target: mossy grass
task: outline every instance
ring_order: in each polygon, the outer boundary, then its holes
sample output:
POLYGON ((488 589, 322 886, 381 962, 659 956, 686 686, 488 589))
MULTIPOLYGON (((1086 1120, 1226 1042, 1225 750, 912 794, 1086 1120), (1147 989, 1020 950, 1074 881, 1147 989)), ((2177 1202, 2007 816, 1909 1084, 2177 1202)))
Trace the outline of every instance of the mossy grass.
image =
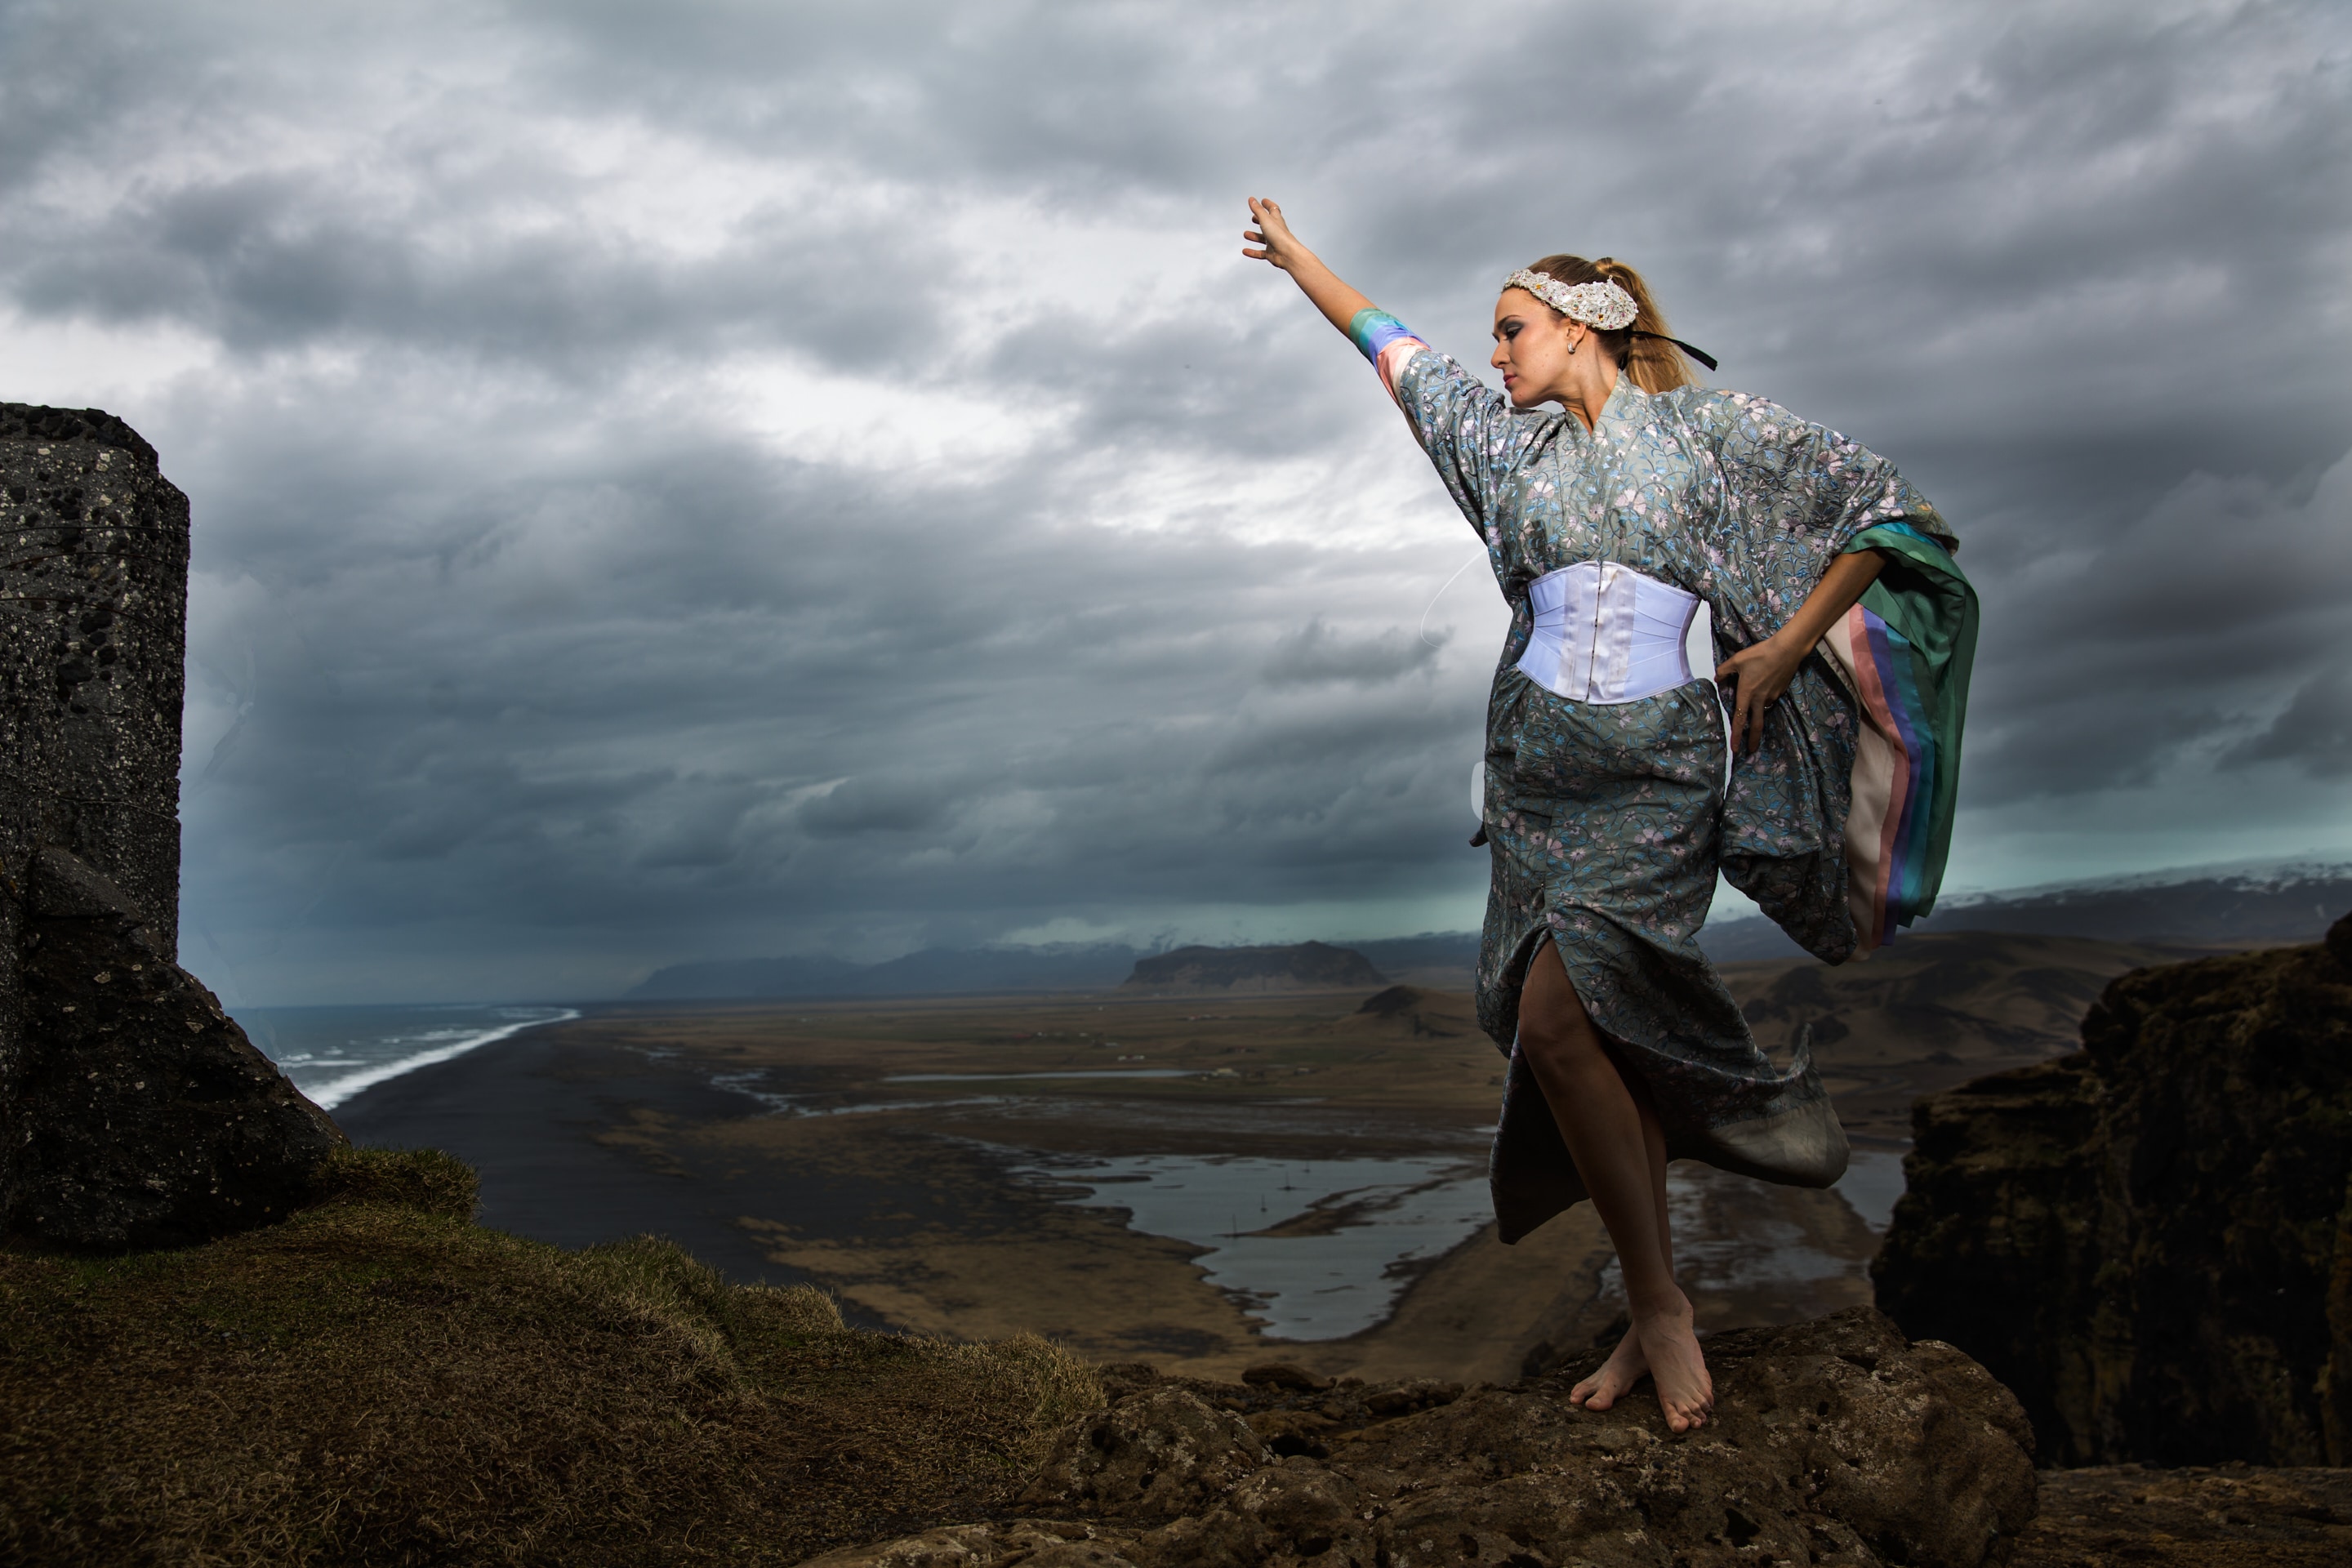
POLYGON ((462 1162, 438 1150, 420 1149, 400 1151, 345 1149, 331 1155, 317 1181, 318 1201, 383 1204, 465 1220, 473 1218, 478 1204, 478 1180, 475 1172, 462 1162))
POLYGON ((570 1252, 473 1226, 472 1173, 430 1151, 339 1155, 321 1181, 321 1201, 273 1227, 189 1249, 99 1258, 0 1251, 0 1560, 49 1563, 278 1564, 792 1563, 830 1546, 1003 1510, 1055 1426, 1102 1399, 1091 1368, 1041 1339, 971 1346, 849 1330, 821 1290, 732 1287, 676 1246, 648 1237, 570 1252))

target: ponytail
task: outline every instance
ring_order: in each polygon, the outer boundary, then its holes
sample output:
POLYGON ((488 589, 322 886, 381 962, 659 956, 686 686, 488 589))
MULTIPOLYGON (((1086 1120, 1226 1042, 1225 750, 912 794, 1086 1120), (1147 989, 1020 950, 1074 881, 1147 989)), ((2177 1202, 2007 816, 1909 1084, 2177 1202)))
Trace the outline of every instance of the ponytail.
POLYGON ((1639 310, 1635 319, 1624 328, 1612 331, 1593 330, 1593 336, 1643 392, 1654 394, 1697 383, 1683 354, 1690 352, 1675 341, 1643 279, 1633 268, 1605 256, 1595 262, 1570 254, 1549 255, 1528 268, 1568 285, 1603 281, 1615 284, 1632 297, 1639 310))

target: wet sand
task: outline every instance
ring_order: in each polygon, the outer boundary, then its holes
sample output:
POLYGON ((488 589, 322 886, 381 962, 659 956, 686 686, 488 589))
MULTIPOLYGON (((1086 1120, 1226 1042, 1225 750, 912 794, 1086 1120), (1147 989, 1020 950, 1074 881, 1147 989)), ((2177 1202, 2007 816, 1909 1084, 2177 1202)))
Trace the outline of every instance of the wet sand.
MULTIPOLYGON (((1367 1014, 1365 993, 1126 1002, 1097 997, 962 999, 888 1005, 605 1007, 378 1087, 344 1106, 338 1118, 362 1143, 446 1147, 483 1172, 483 1222, 571 1247, 646 1231, 669 1235, 735 1279, 821 1282, 862 1322, 971 1340, 1034 1329, 1102 1361, 1141 1360, 1206 1376, 1277 1357, 1328 1373, 1502 1380, 1592 1342, 1622 1309, 1605 1236, 1586 1205, 1507 1248, 1486 1225, 1441 1255, 1391 1262, 1393 1310, 1344 1339, 1283 1340, 1265 1333, 1265 1298, 1211 1284, 1201 1260, 1214 1247, 1265 1258, 1378 1217, 1345 1194, 1260 1193, 1258 1211, 1187 1240, 1130 1229, 1114 1188, 1084 1173, 1207 1162, 1372 1161, 1475 1181, 1499 1085, 1501 1058, 1475 1029, 1466 994, 1422 991, 1367 1014)), ((1769 1047, 1807 1029, 1859 1150, 1898 1154, 1916 1094, 2064 1049, 2083 1002, 2137 956, 2125 949, 1963 936, 1921 938, 1862 967, 1747 963, 1726 971, 1769 1047)), ((1877 1200, 1766 1185, 1685 1163, 1674 1177, 1678 1253, 1706 1331, 1794 1320, 1867 1300, 1877 1200)))
MULTIPOLYGON (((744 1115, 743 1097, 710 1086, 708 1074, 677 1058, 657 1059, 562 1032, 560 1026, 498 1043, 366 1089, 333 1112, 341 1127, 362 1147, 438 1147, 467 1162, 481 1174, 481 1224, 572 1248, 649 1232, 668 1235, 735 1279, 797 1284, 803 1278, 778 1265, 737 1225, 720 1187, 667 1158, 632 1131, 642 1126, 683 1127, 744 1115)), ((813 1208, 822 1205, 822 1194, 792 1194, 792 1202, 813 1208)))

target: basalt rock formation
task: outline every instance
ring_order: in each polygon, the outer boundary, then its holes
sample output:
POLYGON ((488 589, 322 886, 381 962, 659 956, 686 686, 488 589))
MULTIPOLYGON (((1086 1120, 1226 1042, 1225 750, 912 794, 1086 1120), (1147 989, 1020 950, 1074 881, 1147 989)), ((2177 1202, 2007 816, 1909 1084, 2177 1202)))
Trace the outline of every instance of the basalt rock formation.
POLYGON ((1874 1269, 1878 1304, 1909 1332, 1947 1340, 1976 1357, 2017 1394, 2033 1420, 2045 1463, 2352 1465, 2352 917, 2335 924, 2324 943, 2139 970, 2115 980, 2084 1021, 2082 1052, 1975 1081, 1917 1104, 1907 1186, 1874 1269))
POLYGON ((1161 994, 1226 993, 1370 988, 1386 984, 1384 977, 1359 952, 1310 941, 1297 945, 1225 948, 1187 946, 1138 960, 1120 990, 1161 994))
POLYGON ((1446 1016, 1454 1010, 1446 1005, 1455 999, 1417 986, 1392 985, 1364 1000, 1352 1016, 1360 1023, 1377 1020, 1403 1025, 1415 1037, 1455 1037, 1475 1034, 1475 1022, 1446 1016))
POLYGON ((177 967, 178 792, 189 523, 187 498, 161 475, 153 449, 119 419, 101 412, 0 405, 0 1234, 71 1248, 107 1249, 192 1241, 267 1222, 300 1200, 311 1173, 342 1137, 244 1037, 208 991, 177 967))
POLYGON ((1433 1384, 1374 1390, 1347 1381, 1321 1393, 1271 1380, 1237 1387, 1150 1382, 1148 1369, 1108 1368, 1104 1380, 1134 1391, 1065 1429, 1013 1520, 949 1527, 814 1560, 828 1568, 1432 1568, 1435 1565, 1711 1565, 1758 1563, 1966 1568, 2003 1562, 2036 1510, 2030 1430, 2014 1399, 1977 1364, 1948 1345, 1911 1342, 1868 1308, 1807 1323, 1722 1334, 1707 1342, 1718 1397, 1717 1420, 1694 1435, 1670 1436, 1646 1385, 1609 1413, 1579 1411, 1564 1396, 1591 1362, 1509 1388, 1433 1384))
POLYGON ((209 991, 168 959, 155 923, 121 889, 67 851, 47 846, 35 852, 30 876, 30 939, 21 963, 28 1050, 21 1102, 28 1114, 19 1141, 16 1225, 25 1234, 82 1249, 110 1250, 190 1244, 279 1219, 309 1194, 315 1168, 345 1142, 338 1128, 251 1045, 209 991))

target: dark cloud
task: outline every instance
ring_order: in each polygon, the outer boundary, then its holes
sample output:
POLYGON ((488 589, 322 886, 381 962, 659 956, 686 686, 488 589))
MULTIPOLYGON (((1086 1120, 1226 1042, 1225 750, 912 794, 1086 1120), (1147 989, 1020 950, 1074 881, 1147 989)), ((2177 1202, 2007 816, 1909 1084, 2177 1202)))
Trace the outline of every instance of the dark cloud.
POLYGON ((156 441, 198 517, 186 795, 188 952, 243 998, 608 993, 660 961, 795 950, 859 956, 1044 929, 1209 936, 1419 930, 1475 921, 1484 863, 1461 843, 1499 615, 1465 532, 1360 364, 1277 277, 1238 260, 1243 194, 1276 194, 1340 269, 1441 346, 1475 363, 1496 278, 1559 247, 1633 259, 1732 384, 1843 428, 1902 465, 1952 518, 1987 605, 1955 881, 2046 880, 2049 824, 2106 818, 2137 825, 2068 869, 2130 869, 2336 833, 2352 597, 2342 264, 2347 27, 2326 5, 1958 5, 1860 13, 1713 5, 1616 7, 618 4, 408 7, 0 4, 0 288, 22 399, 115 405, 156 441))
POLYGON ((2260 735, 2232 750, 2224 760, 2233 766, 2245 766, 2283 760, 2293 762, 2318 778, 2332 779, 2352 774, 2352 668, 2338 663, 2306 680, 2286 707, 2260 735))
POLYGON ((1375 637, 1351 639, 1333 630, 1318 616, 1295 634, 1282 639, 1265 668, 1265 679, 1276 686, 1338 682, 1363 685, 1383 685, 1412 672, 1431 669, 1443 644, 1393 627, 1375 637))
POLYGON ((2291 750, 2248 749, 2246 732, 2270 720, 2304 672, 2336 666, 2352 634, 2352 461, 2337 463, 2315 487, 2194 474, 2139 517, 2101 529, 2051 519, 2063 532, 1984 584, 1992 651, 1976 698, 1969 789, 1979 803, 2148 782, 2189 755, 2210 759, 2224 750, 2243 763, 2291 756, 2291 750))

